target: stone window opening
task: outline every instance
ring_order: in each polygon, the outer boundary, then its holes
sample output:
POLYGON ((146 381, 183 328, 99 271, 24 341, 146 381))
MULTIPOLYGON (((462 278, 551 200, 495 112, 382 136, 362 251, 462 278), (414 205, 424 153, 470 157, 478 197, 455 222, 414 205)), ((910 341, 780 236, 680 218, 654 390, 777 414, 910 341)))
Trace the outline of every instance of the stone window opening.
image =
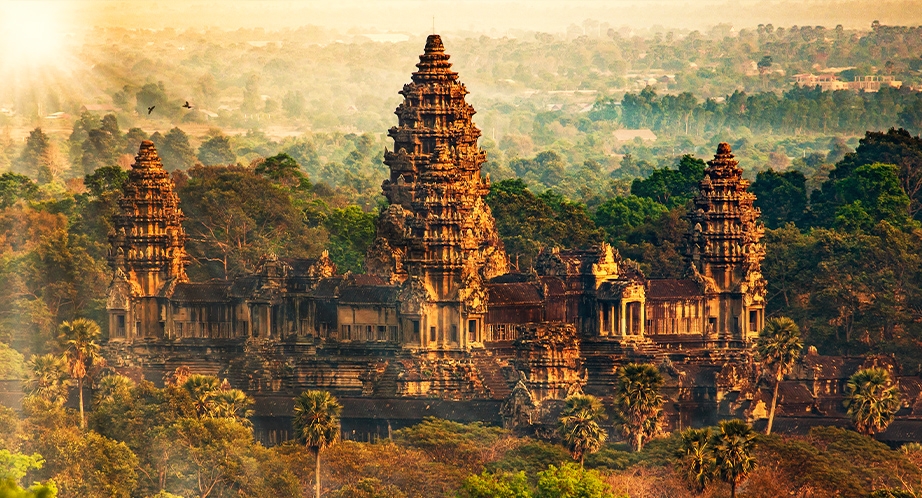
POLYGON ((126 333, 125 329, 126 325, 125 315, 116 315, 116 326, 115 337, 125 337, 126 333))
POLYGON ((450 327, 450 341, 455 343, 459 341, 458 327, 457 324, 452 324, 450 327))
POLYGON ((431 326, 430 329, 430 339, 429 337, 430 342, 435 342, 436 340, 436 328, 435 326, 431 326))
POLYGON ((468 322, 468 338, 469 342, 476 342, 477 338, 477 319, 469 319, 468 322))

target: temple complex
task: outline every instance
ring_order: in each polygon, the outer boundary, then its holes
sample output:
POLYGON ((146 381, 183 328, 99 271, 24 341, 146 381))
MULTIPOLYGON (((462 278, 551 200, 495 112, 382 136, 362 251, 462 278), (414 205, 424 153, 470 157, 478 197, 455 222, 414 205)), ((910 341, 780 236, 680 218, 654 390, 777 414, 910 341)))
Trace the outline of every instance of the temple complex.
POLYGON ((671 428, 713 422, 719 414, 756 417, 765 409, 751 348, 764 320, 766 285, 760 266, 765 253, 758 209, 728 145, 722 142, 708 165, 688 217, 691 228, 685 238, 686 275, 681 279, 653 279, 607 244, 581 249, 546 248, 528 271, 512 271, 486 199, 491 180, 480 173, 486 156, 476 143, 480 133, 471 119, 475 113, 438 35, 430 35, 410 82, 399 92, 405 100, 396 108, 397 125, 389 130, 395 149, 384 154, 390 174, 381 187, 389 205, 380 213, 363 274, 341 274, 325 252, 313 260, 265 256, 255 272, 224 280, 188 282, 181 211, 168 174, 164 171, 153 143, 144 141, 129 175, 111 239, 110 260, 114 274, 108 295, 109 339, 105 350, 111 365, 123 372, 160 382, 178 367, 225 378, 257 399, 255 423, 260 436, 269 443, 287 439, 292 398, 305 389, 328 389, 344 403, 344 429, 367 433, 413 423, 428 415, 526 428, 544 423, 569 393, 584 391, 610 397, 617 367, 635 361, 657 364, 667 377, 667 422, 671 428))

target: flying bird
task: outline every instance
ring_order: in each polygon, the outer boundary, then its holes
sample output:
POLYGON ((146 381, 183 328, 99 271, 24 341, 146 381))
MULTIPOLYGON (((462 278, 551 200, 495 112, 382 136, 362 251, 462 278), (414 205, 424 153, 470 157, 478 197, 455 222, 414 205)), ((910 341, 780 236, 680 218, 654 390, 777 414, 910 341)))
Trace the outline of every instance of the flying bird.
POLYGON ((186 108, 191 109, 192 107, 187 100, 185 103, 182 107, 186 108))
POLYGON ((148 107, 148 114, 151 114, 155 107, 156 106, 152 106, 148 107))

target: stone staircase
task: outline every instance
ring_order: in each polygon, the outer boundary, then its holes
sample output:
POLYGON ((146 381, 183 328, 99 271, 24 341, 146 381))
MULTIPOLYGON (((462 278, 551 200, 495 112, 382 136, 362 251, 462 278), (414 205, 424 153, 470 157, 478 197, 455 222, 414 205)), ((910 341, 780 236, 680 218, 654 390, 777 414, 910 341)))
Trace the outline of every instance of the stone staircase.
POLYGON ((475 366, 480 374, 481 379, 491 398, 496 399, 506 399, 511 393, 511 389, 502 372, 502 368, 493 357, 485 354, 475 354, 472 359, 475 366))
POLYGON ((398 385, 397 381, 399 376, 404 370, 404 368, 400 361, 395 359, 388 362, 388 364, 380 378, 376 381, 373 389, 372 396, 382 398, 392 398, 397 397, 398 391, 398 385))

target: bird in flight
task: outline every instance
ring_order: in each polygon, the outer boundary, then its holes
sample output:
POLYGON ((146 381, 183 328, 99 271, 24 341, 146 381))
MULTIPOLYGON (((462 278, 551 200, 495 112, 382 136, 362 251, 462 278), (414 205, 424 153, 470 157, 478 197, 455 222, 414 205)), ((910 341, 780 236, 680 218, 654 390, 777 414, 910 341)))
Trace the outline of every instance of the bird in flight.
POLYGON ((151 114, 155 107, 156 106, 152 106, 148 107, 148 114, 151 114))
POLYGON ((186 108, 191 109, 192 107, 187 100, 185 103, 182 107, 186 108))

